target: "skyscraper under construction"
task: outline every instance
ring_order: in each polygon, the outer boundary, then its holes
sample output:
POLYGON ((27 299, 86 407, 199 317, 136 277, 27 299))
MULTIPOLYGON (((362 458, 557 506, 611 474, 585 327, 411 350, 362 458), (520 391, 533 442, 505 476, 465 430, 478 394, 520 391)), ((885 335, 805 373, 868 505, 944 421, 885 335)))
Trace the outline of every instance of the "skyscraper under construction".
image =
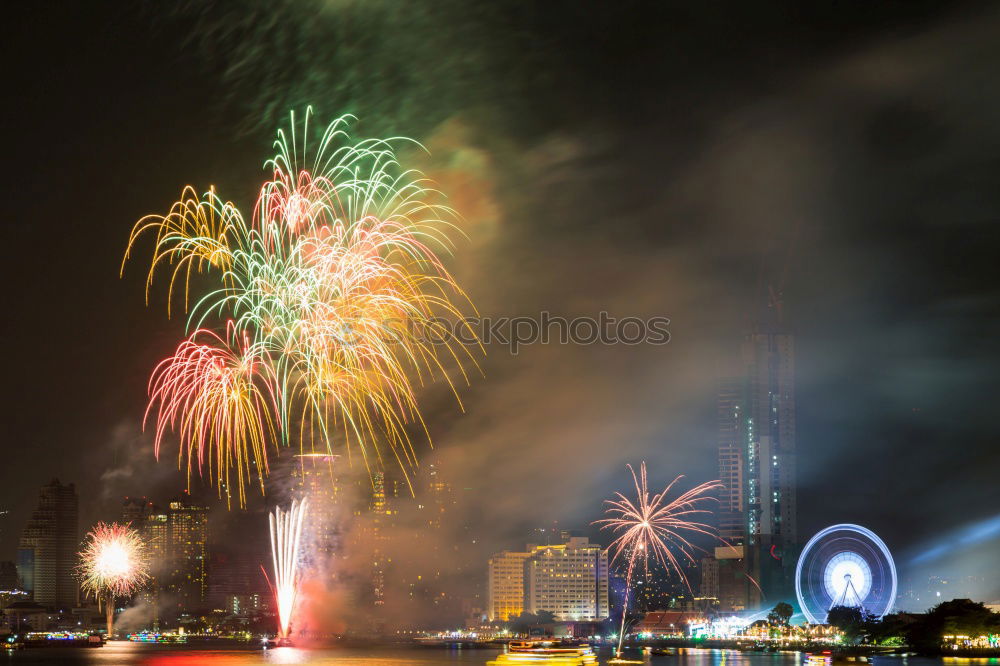
POLYGON ((723 608, 751 608, 787 597, 797 550, 796 451, 794 336, 778 325, 757 327, 745 336, 735 370, 719 380, 717 397, 719 477, 724 485, 719 511, 719 531, 727 545, 716 550, 715 556, 703 562, 709 589, 702 588, 703 595, 719 597, 723 608))

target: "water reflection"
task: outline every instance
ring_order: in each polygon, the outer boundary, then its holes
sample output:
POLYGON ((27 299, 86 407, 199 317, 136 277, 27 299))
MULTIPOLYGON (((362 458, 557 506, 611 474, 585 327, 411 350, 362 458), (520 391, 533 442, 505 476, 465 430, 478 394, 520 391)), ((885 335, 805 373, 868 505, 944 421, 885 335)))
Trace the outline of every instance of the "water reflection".
MULTIPOLYGON (((197 646, 143 644, 118 641, 101 648, 51 649, 30 649, 8 653, 8 664, 56 664, 107 666, 196 666, 204 664, 211 666, 237 666, 291 664, 306 664, 344 666, 484 666, 486 662, 496 659, 499 651, 484 649, 444 649, 420 647, 355 649, 339 648, 318 649, 280 648, 265 650, 248 645, 200 650, 197 646)), ((637 652, 631 652, 629 658, 640 659, 651 666, 848 666, 831 660, 829 656, 810 656, 793 652, 757 653, 720 650, 681 648, 662 655, 641 655, 637 652)), ((1000 659, 897 657, 876 657, 871 660, 871 666, 1000 666, 1000 659)), ((599 664, 606 665, 611 656, 609 650, 600 654, 599 664)))

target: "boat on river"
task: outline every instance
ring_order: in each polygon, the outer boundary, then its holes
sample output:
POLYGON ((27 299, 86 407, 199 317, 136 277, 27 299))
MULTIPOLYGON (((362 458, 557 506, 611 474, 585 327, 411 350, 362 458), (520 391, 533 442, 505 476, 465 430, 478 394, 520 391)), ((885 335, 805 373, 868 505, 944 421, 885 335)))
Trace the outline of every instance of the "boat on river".
POLYGON ((594 666, 598 664, 597 657, 592 648, 587 644, 575 645, 563 645, 559 643, 548 641, 526 641, 509 643, 507 652, 498 655, 497 659, 487 662, 487 666, 506 666, 524 664, 546 664, 554 666, 594 666))

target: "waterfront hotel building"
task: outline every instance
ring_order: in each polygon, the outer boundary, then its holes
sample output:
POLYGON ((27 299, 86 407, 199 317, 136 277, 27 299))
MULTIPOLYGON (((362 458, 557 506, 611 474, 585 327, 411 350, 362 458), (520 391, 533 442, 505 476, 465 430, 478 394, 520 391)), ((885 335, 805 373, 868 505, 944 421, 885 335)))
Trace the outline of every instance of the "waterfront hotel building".
POLYGON ((598 621, 609 617, 608 589, 609 583, 607 552, 599 545, 590 543, 588 538, 569 536, 561 544, 543 545, 529 544, 524 552, 505 551, 490 558, 488 576, 488 616, 491 621, 498 620, 505 621, 518 616, 522 611, 534 614, 544 611, 552 612, 557 621, 598 621))

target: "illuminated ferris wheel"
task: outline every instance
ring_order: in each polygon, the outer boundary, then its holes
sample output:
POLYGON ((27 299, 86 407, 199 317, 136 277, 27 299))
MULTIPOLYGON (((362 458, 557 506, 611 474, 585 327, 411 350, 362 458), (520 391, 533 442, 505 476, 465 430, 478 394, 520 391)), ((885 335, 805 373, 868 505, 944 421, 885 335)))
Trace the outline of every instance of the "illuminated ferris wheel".
POLYGON ((863 527, 851 524, 837 524, 820 531, 805 546, 798 560, 795 580, 796 592, 800 608, 810 623, 817 624, 825 623, 829 609, 836 606, 858 607, 877 617, 885 615, 894 603, 897 587, 897 575, 892 557, 884 542, 874 533, 863 527))

